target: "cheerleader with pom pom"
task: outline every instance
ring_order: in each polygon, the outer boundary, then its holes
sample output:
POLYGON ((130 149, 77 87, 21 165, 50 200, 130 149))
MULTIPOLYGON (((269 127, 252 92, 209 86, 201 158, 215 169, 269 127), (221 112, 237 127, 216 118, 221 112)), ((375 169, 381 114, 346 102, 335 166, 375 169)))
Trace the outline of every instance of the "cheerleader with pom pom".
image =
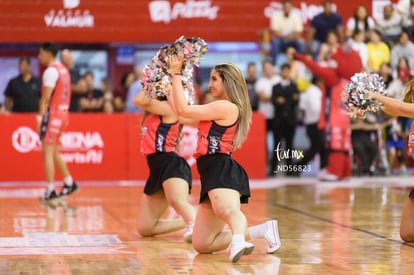
MULTIPOLYGON (((392 98, 386 96, 382 94, 376 93, 372 91, 367 91, 368 95, 370 99, 378 101, 382 104, 382 111, 394 116, 402 116, 410 118, 414 118, 414 79, 408 82, 405 89, 404 96, 402 101, 392 98)), ((400 228, 400 235, 403 240, 407 242, 414 242, 414 187, 410 192, 403 211, 401 219, 400 228)), ((414 142, 413 138, 409 138, 408 144, 409 148, 413 148, 414 142)), ((410 132, 410 137, 413 137, 413 125, 410 132)))

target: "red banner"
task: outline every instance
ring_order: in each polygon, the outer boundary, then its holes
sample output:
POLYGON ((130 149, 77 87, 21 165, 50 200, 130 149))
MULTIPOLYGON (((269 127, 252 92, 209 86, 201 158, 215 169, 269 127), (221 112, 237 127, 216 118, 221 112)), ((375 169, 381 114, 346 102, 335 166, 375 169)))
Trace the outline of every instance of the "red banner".
MULTIPOLYGON (((61 138, 61 154, 67 163, 74 178, 81 180, 142 180, 147 178, 148 172, 146 160, 140 151, 140 126, 141 116, 129 114, 71 114, 69 126, 61 138)), ((35 130, 35 114, 30 114, 0 115, 0 127, 2 131, 0 138, 0 181, 35 180, 43 180, 44 178, 40 141, 35 130)), ((254 114, 252 127, 247 140, 242 149, 234 153, 234 158, 242 164, 251 178, 264 178, 266 170, 265 128, 264 117, 260 114, 254 114)), ((184 128, 183 148, 179 153, 187 159, 192 168, 194 178, 199 178, 196 168, 195 161, 192 157, 195 147, 196 128, 184 128)))
MULTIPOLYGON (((258 0, 254 1, 248 0, 237 1, 223 0, 142 0, 138 1, 122 0, 115 1, 107 0, 96 1, 92 0, 68 0, 44 1, 18 0, 20 1, 0 1, 0 42, 41 42, 45 41, 64 42, 102 43, 123 42, 168 42, 173 41, 182 35, 189 36, 201 37, 208 42, 217 41, 257 41, 259 30, 269 27, 271 14, 281 9, 281 1, 258 0)), ((388 1, 362 0, 353 2, 334 0, 336 10, 342 15, 344 22, 353 15, 355 7, 359 4, 365 5, 370 12, 380 10, 382 5, 388 1)), ((295 10, 299 12, 305 24, 316 14, 321 12, 323 0, 292 0, 295 10)))

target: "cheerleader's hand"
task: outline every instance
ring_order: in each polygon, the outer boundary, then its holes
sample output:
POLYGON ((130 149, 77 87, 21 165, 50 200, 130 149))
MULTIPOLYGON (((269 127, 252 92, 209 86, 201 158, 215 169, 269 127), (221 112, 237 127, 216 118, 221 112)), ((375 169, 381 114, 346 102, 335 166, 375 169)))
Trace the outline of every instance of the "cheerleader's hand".
POLYGON ((167 59, 168 69, 168 70, 170 73, 171 74, 180 74, 182 73, 183 61, 184 60, 183 56, 184 56, 182 51, 177 54, 178 55, 173 55, 167 59))

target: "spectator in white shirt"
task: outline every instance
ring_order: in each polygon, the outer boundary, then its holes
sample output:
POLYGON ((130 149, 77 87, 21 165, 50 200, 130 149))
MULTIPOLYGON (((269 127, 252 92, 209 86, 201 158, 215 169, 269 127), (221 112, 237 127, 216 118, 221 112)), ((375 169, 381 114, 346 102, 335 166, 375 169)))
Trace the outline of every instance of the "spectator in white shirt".
POLYGON ((349 42, 351 46, 355 51, 359 53, 362 62, 363 68, 366 68, 368 64, 368 50, 365 42, 365 36, 366 38, 365 32, 360 30, 356 30, 353 34, 351 40, 350 38, 349 42))
MULTIPOLYGON (((269 158, 273 155, 273 133, 274 111, 274 107, 271 101, 272 91, 274 85, 280 82, 280 76, 275 74, 274 70, 274 66, 272 65, 271 60, 266 59, 262 63, 262 72, 263 76, 256 81, 255 88, 257 94, 259 99, 259 107, 258 111, 265 115, 266 121, 266 129, 267 133, 266 137, 268 157, 269 158)), ((268 160, 271 161, 271 159, 268 160)))
POLYGON ((399 42, 395 44, 391 50, 391 64, 394 71, 398 70, 397 69, 398 63, 400 59, 404 57, 408 60, 408 65, 410 69, 411 67, 411 75, 414 75, 414 43, 410 41, 409 35, 406 31, 402 31, 399 37, 399 42))
POLYGON ((282 6, 282 11, 274 14, 271 18, 271 26, 270 26, 272 35, 271 44, 271 57, 274 65, 281 63, 278 59, 279 54, 285 51, 288 47, 294 47, 297 52, 303 53, 305 48, 305 43, 301 36, 303 31, 303 23, 298 13, 292 12, 292 4, 290 0, 284 0, 282 6))
POLYGON ((402 19, 401 15, 394 11, 392 4, 390 4, 383 7, 383 17, 377 19, 376 25, 376 29, 380 31, 383 37, 382 37, 384 41, 391 46, 397 41, 399 36, 402 31, 402 19))
POLYGON ((355 10, 354 16, 348 19, 346 25, 346 37, 352 37, 354 33, 363 31, 363 32, 367 33, 371 30, 375 28, 375 22, 373 18, 368 15, 368 13, 367 8, 363 5, 359 5, 355 10))

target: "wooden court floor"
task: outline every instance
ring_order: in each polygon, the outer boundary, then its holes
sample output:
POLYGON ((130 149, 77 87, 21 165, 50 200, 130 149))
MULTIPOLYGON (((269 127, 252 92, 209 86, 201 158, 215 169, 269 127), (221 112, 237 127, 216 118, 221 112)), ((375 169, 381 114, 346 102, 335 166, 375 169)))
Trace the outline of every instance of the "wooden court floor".
MULTIPOLYGON (((163 274, 326 274, 414 274, 414 244, 404 243, 399 238, 399 221, 409 186, 414 185, 414 177, 391 177, 387 178, 354 178, 348 181, 335 183, 323 183, 311 178, 281 178, 252 181, 252 196, 248 205, 242 207, 251 226, 269 219, 278 219, 282 247, 277 253, 269 255, 265 253, 266 245, 263 240, 254 240, 256 247, 251 255, 242 257, 237 264, 230 263, 224 250, 212 255, 198 254, 182 240, 182 232, 151 238, 141 238, 137 233, 137 221, 138 205, 144 182, 79 182, 80 190, 73 195, 52 205, 43 205, 38 199, 44 188, 41 182, 0 182, 0 274, 60 274, 146 274, 150 275, 163 274)), ((198 199, 199 186, 196 181, 190 200, 196 207, 198 199)), ((169 211, 166 216, 175 218, 175 212, 169 211)))

